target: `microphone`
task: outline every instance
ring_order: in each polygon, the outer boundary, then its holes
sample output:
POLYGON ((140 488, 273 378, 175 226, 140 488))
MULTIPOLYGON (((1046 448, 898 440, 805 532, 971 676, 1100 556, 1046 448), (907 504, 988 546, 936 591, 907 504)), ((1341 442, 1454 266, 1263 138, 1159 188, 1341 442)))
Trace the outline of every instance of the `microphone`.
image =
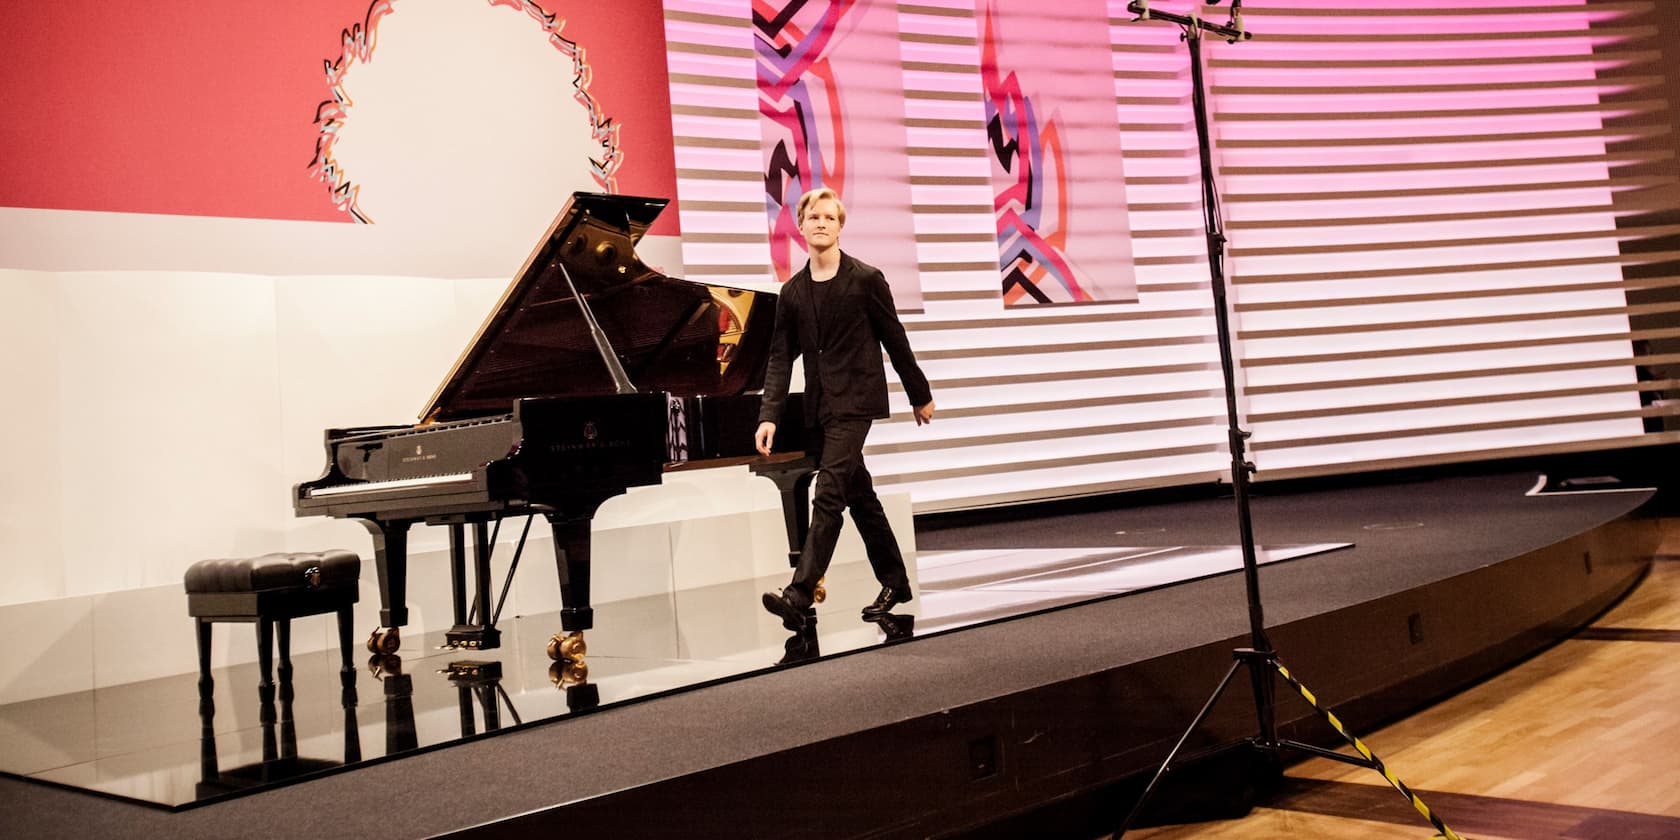
POLYGON ((1244 29, 1242 14, 1242 0, 1232 0, 1229 18, 1226 27, 1234 33, 1228 39, 1227 43, 1234 43, 1251 38, 1253 34, 1248 32, 1244 29))

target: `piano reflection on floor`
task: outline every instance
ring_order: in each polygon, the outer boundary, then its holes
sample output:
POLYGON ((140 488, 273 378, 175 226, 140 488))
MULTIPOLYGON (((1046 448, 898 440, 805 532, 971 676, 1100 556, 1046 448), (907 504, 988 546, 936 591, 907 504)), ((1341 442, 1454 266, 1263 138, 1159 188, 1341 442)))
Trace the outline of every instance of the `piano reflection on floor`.
POLYGON ((198 684, 201 732, 200 745, 200 782, 196 785, 195 799, 202 800, 238 792, 361 761, 362 755, 358 729, 356 675, 354 670, 340 671, 344 740, 342 761, 300 756, 294 708, 293 670, 288 651, 283 646, 277 674, 277 691, 259 690, 260 754, 258 760, 223 769, 218 751, 212 681, 201 679, 198 684))
MULTIPOLYGON (((581 632, 592 627, 590 528, 598 506, 631 487, 660 483, 666 470, 741 463, 775 482, 781 493, 792 564, 802 544, 813 461, 793 423, 777 434, 777 450, 767 457, 752 451, 759 397, 775 318, 773 293, 706 285, 666 276, 642 264, 633 247, 666 204, 664 200, 577 192, 571 197, 413 425, 327 429, 323 476, 293 488, 296 514, 352 518, 364 523, 373 538, 381 601, 380 626, 368 641, 370 652, 392 654, 400 647, 399 628, 407 624, 407 534, 414 523, 449 527, 454 626, 445 634, 448 646, 485 650, 501 644, 496 625, 508 585, 493 603, 490 556, 501 521, 510 516, 541 516, 552 530, 561 596, 561 629, 548 644, 550 658, 581 664, 587 649, 581 632), (475 597, 467 600, 469 532, 475 597)), ((528 519, 512 560, 517 565, 530 525, 528 519)))
MULTIPOLYGON (((461 737, 465 738, 523 723, 513 699, 502 684, 504 669, 501 660, 452 660, 437 672, 456 690, 461 737), (504 709, 511 724, 503 718, 504 709)), ((376 654, 369 658, 368 667, 373 676, 383 683, 386 702, 387 756, 418 747, 413 698, 413 677, 403 671, 403 659, 395 654, 376 654)), ((549 669, 550 681, 565 695, 568 712, 586 711, 600 705, 599 687, 588 681, 586 663, 557 661, 549 669)))
MULTIPOLYGON (((195 799, 201 801, 359 763, 364 758, 358 719, 357 673, 341 672, 342 759, 299 755, 298 726, 294 714, 293 671, 288 657, 282 661, 274 694, 262 693, 259 710, 260 752, 255 760, 243 761, 248 755, 237 745, 230 752, 244 762, 224 769, 215 726, 216 711, 210 683, 199 683, 200 751, 200 780, 196 786, 195 799)), ((442 679, 456 689, 462 739, 523 723, 511 697, 501 683, 504 669, 500 660, 454 660, 427 679, 442 679)), ((420 746, 415 704, 415 677, 404 670, 402 657, 392 654, 375 654, 368 659, 368 671, 383 687, 385 757, 416 750, 420 746)), ((557 661, 548 669, 551 682, 565 695, 568 712, 581 712, 600 704, 599 687, 589 682, 585 663, 557 661)))
MULTIPOLYGON (((522 724, 517 708, 501 683, 503 676, 502 663, 498 660, 459 660, 450 662, 442 672, 450 684, 456 688, 462 738, 478 734, 478 717, 482 715, 482 732, 492 732, 504 727, 501 713, 504 706, 514 725, 522 724)), ((553 662, 549 670, 551 682, 565 694, 568 712, 590 710, 600 704, 599 686, 588 682, 586 662, 566 660, 553 662)))

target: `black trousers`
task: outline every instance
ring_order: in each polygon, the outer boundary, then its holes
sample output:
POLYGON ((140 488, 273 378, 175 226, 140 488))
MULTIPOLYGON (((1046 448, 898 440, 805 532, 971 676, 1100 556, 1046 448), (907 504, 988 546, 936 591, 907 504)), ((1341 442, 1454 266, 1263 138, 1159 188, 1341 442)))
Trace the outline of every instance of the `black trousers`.
POLYGON ((863 541, 875 578, 883 585, 898 590, 908 590, 909 583, 903 558, 892 530, 863 462, 862 451, 872 420, 830 419, 821 424, 815 435, 821 442, 819 473, 816 479, 810 527, 792 582, 784 593, 794 604, 802 607, 810 605, 816 585, 828 569, 844 522, 842 512, 849 507, 863 541))

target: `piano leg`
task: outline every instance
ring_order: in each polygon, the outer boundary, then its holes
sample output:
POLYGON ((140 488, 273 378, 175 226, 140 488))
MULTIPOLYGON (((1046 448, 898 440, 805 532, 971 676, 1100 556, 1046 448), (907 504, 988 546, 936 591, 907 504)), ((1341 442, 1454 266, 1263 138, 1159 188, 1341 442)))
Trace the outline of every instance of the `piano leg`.
POLYGON ((591 562, 590 555, 591 531, 593 508, 588 516, 569 515, 563 511, 545 514, 553 530, 557 569, 563 606, 561 611, 562 629, 567 632, 580 632, 593 627, 593 611, 590 601, 591 562))
POLYGON ((549 658, 580 663, 587 652, 582 632, 593 627, 593 609, 590 602, 591 558, 590 553, 592 521, 596 510, 608 499, 625 491, 621 489, 595 495, 572 498, 564 508, 535 507, 531 509, 543 513, 553 532, 557 570, 562 600, 562 633, 554 635, 547 646, 549 658))
POLYGON ((406 520, 389 521, 359 518, 372 536, 381 600, 380 627, 369 641, 370 653, 393 654, 400 646, 399 628, 407 623, 406 590, 406 553, 408 529, 413 522, 406 520))
POLYGON ((790 568, 797 568, 809 527, 809 490, 815 474, 815 463, 813 458, 774 467, 754 467, 753 472, 769 479, 777 486, 781 494, 785 526, 789 549, 788 553, 790 568))
POLYGON ((392 656, 375 657, 379 662, 379 667, 375 672, 375 677, 381 681, 385 703, 385 755, 389 756, 418 748, 416 717, 413 701, 413 689, 412 676, 401 672, 402 663, 400 657, 392 656))
MULTIPOLYGON (((788 555, 790 568, 797 568, 809 530, 809 490, 816 472, 815 458, 808 457, 800 460, 773 465, 751 467, 754 473, 770 479, 781 492, 785 526, 789 548, 788 555)), ((820 578, 812 599, 817 603, 824 601, 826 596, 825 589, 820 578)), ((815 621, 814 605, 806 609, 807 620, 815 621)))

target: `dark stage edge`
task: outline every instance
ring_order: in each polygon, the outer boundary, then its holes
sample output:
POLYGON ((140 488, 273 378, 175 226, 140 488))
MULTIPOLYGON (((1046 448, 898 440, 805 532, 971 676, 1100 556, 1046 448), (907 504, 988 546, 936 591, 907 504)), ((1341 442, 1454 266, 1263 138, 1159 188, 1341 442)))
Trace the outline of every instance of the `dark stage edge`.
MULTIPOLYGON (((0 778, 0 825, 6 837, 524 837, 571 833, 613 836, 900 837, 958 834, 1152 770, 1228 668, 1233 648, 1248 644, 1246 602, 1240 574, 1227 575, 895 644, 554 722, 180 812, 0 778)), ((1285 664, 1356 731, 1459 689, 1559 639, 1623 596, 1644 575, 1655 547, 1656 523, 1637 514, 1651 492, 1527 497, 1537 474, 1527 470, 1259 494, 1252 507, 1259 544, 1352 542, 1354 547, 1260 569, 1269 632, 1285 664)), ((1123 496, 1026 519, 1000 515, 917 525, 919 550, 1113 545, 1120 531, 1127 545, 1202 545, 1237 542, 1233 502, 1212 498, 1145 505, 1123 496)), ((1236 686, 1197 736, 1196 746, 1235 743, 1253 732, 1253 705, 1246 686, 1236 686)), ((1322 741, 1324 733, 1302 705, 1280 695, 1279 720, 1294 737, 1322 741)))

